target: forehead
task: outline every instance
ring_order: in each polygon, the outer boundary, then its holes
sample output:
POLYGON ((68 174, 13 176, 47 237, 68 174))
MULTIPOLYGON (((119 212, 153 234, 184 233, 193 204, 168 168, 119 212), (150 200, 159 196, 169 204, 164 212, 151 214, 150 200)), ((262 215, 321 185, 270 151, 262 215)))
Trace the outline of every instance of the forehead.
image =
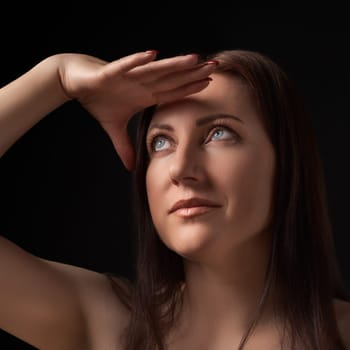
POLYGON ((240 79, 230 76, 222 74, 211 74, 212 80, 208 87, 197 93, 176 101, 170 103, 166 103, 158 105, 153 116, 151 123, 181 117, 187 118, 210 114, 226 114, 237 115, 242 119, 246 119, 247 122, 256 119, 256 111, 253 100, 246 85, 240 79))

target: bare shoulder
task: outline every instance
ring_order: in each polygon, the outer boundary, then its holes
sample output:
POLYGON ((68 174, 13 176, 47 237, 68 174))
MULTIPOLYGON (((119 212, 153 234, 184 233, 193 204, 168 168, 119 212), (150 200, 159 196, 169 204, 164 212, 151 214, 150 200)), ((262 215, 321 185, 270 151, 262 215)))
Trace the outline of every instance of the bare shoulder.
MULTIPOLYGON (((95 350, 119 348, 118 337, 128 322, 128 311, 123 300, 113 287, 106 275, 88 269, 59 262, 43 259, 28 252, 26 250, 0 235, 0 254, 1 258, 0 271, 1 290, 0 295, 0 328, 38 349, 62 349, 69 350, 74 349, 95 350)), ((118 277, 113 280, 118 282, 118 277)))
POLYGON ((347 350, 350 350, 350 302, 345 301, 338 299, 334 299, 334 308, 336 316, 338 327, 340 331, 343 340, 345 344, 347 350))
POLYGON ((115 276, 108 278, 106 274, 101 273, 80 267, 53 262, 48 262, 61 270, 65 270, 66 274, 70 275, 75 282, 75 288, 82 306, 83 318, 85 321, 88 332, 90 349, 99 349, 120 348, 122 334, 129 322, 129 315, 130 313, 126 304, 129 288, 127 280, 119 276, 115 276))

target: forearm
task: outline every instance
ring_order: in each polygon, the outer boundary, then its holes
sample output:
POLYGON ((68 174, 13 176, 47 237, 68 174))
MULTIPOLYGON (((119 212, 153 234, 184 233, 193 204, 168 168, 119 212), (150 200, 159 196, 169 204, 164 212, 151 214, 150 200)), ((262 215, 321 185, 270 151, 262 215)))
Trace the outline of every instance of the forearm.
POLYGON ((68 99, 64 92, 60 82, 58 71, 59 64, 61 59, 61 55, 56 55, 48 58, 39 63, 29 71, 12 82, 0 89, 0 157, 25 133, 49 113, 67 101, 68 99))

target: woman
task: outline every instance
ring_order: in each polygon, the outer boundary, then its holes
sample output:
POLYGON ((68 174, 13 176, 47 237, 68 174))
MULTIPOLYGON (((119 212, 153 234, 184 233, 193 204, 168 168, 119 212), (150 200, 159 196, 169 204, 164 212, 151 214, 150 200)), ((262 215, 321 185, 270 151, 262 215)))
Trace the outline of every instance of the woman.
POLYGON ((134 169, 139 207, 138 272, 134 288, 126 281, 83 269, 34 257, 4 238, 0 242, 2 290, 0 296, 0 327, 41 349, 251 349, 349 349, 350 306, 337 267, 325 200, 321 166, 307 116, 284 73, 267 57, 254 52, 232 50, 220 52, 199 62, 195 54, 155 61, 156 52, 137 53, 109 63, 84 55, 65 54, 49 57, 23 76, 2 89, 0 95, 1 155, 26 131, 49 112, 70 99, 77 99, 100 123, 109 136, 128 170, 134 169), (144 110, 140 117, 135 162, 134 149, 126 130, 130 118, 144 110))

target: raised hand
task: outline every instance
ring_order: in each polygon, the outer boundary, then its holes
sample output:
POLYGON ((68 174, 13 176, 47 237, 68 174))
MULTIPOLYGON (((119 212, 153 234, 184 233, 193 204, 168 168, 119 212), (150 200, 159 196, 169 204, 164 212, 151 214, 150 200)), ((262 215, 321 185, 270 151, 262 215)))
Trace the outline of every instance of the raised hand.
POLYGON ((206 87, 211 80, 207 78, 215 69, 216 63, 211 61, 201 64, 197 63, 198 59, 197 55, 193 54, 162 59, 155 61, 157 51, 147 51, 133 54, 111 62, 107 62, 91 56, 79 54, 64 54, 63 63, 59 69, 59 73, 62 86, 67 96, 80 102, 83 107, 98 121, 110 137, 117 152, 126 168, 130 170, 134 167, 134 151, 127 132, 127 126, 130 118, 138 112, 152 105, 172 101, 200 91, 206 87))

